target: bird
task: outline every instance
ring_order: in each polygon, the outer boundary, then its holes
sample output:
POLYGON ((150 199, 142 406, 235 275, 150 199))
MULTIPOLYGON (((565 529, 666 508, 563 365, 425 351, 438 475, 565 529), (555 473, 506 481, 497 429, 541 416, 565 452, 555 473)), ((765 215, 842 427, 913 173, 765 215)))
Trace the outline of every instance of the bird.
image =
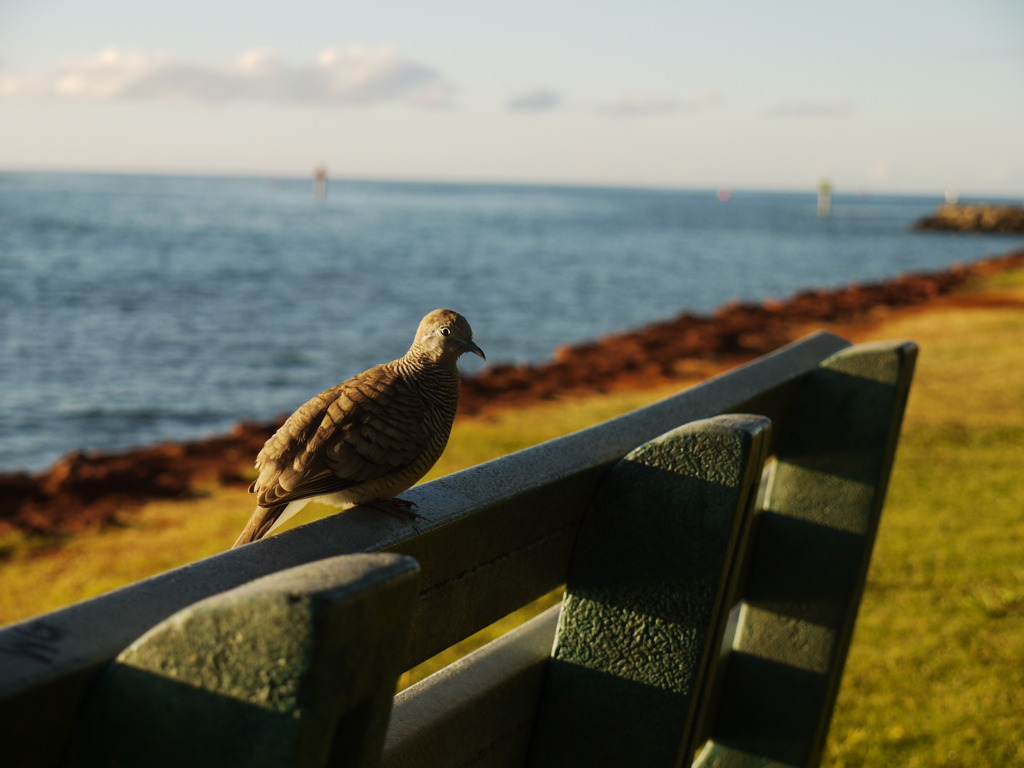
POLYGON ((466 318, 449 308, 429 312, 419 324, 412 345, 402 357, 370 368, 313 397, 292 414, 262 448, 254 462, 259 475, 248 490, 256 495, 257 507, 232 548, 261 539, 280 520, 288 519, 315 496, 340 507, 371 504, 400 517, 415 518, 413 503, 395 498, 422 478, 438 460, 447 444, 457 407, 459 391, 458 359, 467 351, 487 360, 483 350, 474 343, 472 330, 466 318))

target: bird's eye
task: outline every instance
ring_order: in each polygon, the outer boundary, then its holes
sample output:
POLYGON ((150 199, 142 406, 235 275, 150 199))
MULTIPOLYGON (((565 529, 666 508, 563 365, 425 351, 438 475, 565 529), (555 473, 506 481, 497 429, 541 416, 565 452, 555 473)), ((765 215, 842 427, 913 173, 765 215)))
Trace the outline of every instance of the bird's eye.
POLYGON ((446 337, 450 335, 451 334, 451 330, 450 328, 446 326, 442 326, 439 330, 439 331, 441 335, 446 337))

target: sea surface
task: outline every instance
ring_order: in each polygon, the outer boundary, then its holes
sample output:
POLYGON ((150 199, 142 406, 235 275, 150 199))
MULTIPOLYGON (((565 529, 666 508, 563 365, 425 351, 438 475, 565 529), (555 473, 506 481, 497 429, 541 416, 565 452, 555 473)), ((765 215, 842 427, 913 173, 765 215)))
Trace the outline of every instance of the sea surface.
MULTIPOLYGON (((835 196, 831 218, 817 216, 815 195, 736 191, 727 203, 710 191, 332 181, 326 199, 316 200, 309 180, 70 174, 0 173, 0 471, 40 470, 70 450, 117 449, 219 433, 241 419, 269 420, 355 372, 404 353, 422 314, 445 305, 466 314, 489 361, 536 362, 549 358, 557 347, 687 312, 708 313, 727 301, 786 297, 801 289, 873 281, 911 271, 937 270, 1022 246, 1022 239, 911 233, 910 224, 942 202, 937 198, 835 196)), ((474 357, 462 367, 471 374, 483 364, 474 357)))

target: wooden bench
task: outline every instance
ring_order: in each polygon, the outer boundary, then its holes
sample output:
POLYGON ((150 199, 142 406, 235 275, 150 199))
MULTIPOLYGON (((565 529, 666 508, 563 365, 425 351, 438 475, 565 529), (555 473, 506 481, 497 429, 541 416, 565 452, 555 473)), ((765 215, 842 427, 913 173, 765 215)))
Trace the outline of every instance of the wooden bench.
POLYGON ((422 519, 410 524, 358 508, 0 630, 0 731, 5 765, 416 766, 812 766, 820 760, 860 599, 916 357, 912 342, 855 346, 822 332, 666 400, 614 420, 412 489, 422 519), (397 675, 564 583, 564 603, 393 697, 397 675))

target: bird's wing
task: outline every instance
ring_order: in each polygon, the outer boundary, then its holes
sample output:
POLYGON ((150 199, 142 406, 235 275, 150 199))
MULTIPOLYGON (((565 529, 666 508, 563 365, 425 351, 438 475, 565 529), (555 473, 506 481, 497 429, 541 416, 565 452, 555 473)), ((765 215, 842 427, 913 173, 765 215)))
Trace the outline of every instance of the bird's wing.
POLYGON ((429 436, 424 419, 424 403, 414 388, 389 366, 377 366, 318 395, 295 412, 266 444, 258 456, 256 465, 261 474, 250 490, 256 493, 260 506, 266 506, 340 491, 397 470, 414 461, 428 446, 429 436))

